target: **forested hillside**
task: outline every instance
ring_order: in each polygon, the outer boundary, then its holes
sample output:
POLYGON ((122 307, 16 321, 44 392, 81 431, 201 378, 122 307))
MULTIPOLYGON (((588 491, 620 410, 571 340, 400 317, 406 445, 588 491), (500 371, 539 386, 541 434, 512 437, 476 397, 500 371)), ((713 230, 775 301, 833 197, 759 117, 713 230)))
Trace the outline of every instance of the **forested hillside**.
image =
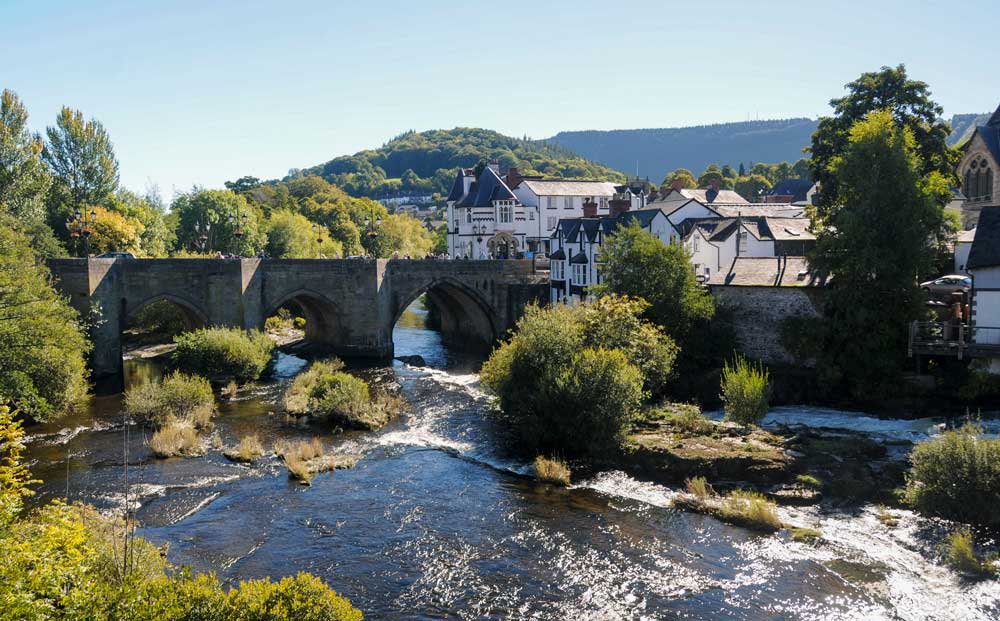
POLYGON ((473 167, 482 159, 497 160, 502 168, 517 167, 525 174, 539 174, 555 177, 584 177, 623 181, 624 175, 610 168, 584 159, 568 149, 544 142, 510 137, 491 130, 472 128, 455 128, 450 130, 434 130, 422 132, 407 132, 391 140, 378 149, 362 151, 350 156, 342 156, 300 172, 320 176, 355 196, 381 197, 397 194, 420 194, 445 193, 449 190, 457 167, 473 167))

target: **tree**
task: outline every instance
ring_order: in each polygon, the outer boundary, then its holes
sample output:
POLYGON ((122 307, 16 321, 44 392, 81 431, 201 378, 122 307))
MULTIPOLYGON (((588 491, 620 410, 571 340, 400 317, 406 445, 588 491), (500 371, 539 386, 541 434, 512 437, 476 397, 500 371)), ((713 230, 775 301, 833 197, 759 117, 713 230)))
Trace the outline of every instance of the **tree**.
POLYGON ((723 165, 721 170, 723 177, 731 179, 737 179, 737 173, 730 165, 726 164, 727 165, 723 165))
POLYGON ((244 176, 234 181, 226 181, 224 184, 225 188, 239 194, 244 194, 261 186, 261 181, 257 177, 251 176, 244 176))
POLYGON ((109 209, 128 219, 138 231, 139 237, 137 248, 138 253, 146 257, 166 257, 175 240, 175 234, 166 221, 162 202, 154 188, 150 188, 144 197, 125 189, 120 189, 109 202, 109 209))
MULTIPOLYGON (((144 228, 139 221, 125 216, 115 211, 96 206, 91 209, 97 215, 94 224, 90 226, 92 232, 88 241, 89 249, 92 254, 99 254, 114 251, 142 254, 141 245, 141 235, 144 228)), ((84 207, 85 211, 92 211, 84 207)))
POLYGON ((45 266, 37 262, 26 236, 18 232, 9 216, 0 216, 0 404, 11 404, 30 419, 42 421, 57 417, 81 402, 87 391, 87 372, 84 358, 90 349, 77 314, 50 284, 50 274, 45 266))
POLYGON ((43 159, 55 178, 55 211, 50 207, 50 220, 61 225, 66 215, 87 205, 103 205, 117 189, 119 181, 118 165, 109 136, 101 123, 94 119, 85 122, 82 112, 63 107, 56 120, 56 125, 46 129, 48 140, 43 152, 43 159))
POLYGON ((9 90, 4 90, 0 96, 0 212, 5 212, 25 223, 36 223, 44 220, 44 197, 52 181, 41 160, 43 143, 40 137, 32 135, 27 127, 28 114, 16 94, 9 90))
POLYGON ((684 168, 679 168, 666 175, 661 185, 671 187, 678 181, 680 189, 693 189, 698 187, 697 181, 694 177, 692 172, 684 168))
POLYGON ((643 315, 663 327, 668 335, 683 346, 685 338, 694 323, 711 319, 714 313, 714 304, 710 295, 699 285, 691 268, 687 252, 678 244, 665 244, 657 237, 642 229, 634 219, 627 226, 619 228, 607 239, 601 254, 603 283, 590 289, 599 296, 611 294, 642 298, 650 304, 643 315))
POLYGON ((734 190, 744 198, 751 202, 756 202, 771 189, 772 185, 770 181, 764 176, 757 174, 752 174, 748 176, 742 176, 737 179, 735 183, 734 190))
POLYGON ((368 248, 374 250, 373 255, 378 257, 387 258, 395 254, 401 257, 408 256, 414 258, 420 258, 426 256, 433 246, 433 240, 430 234, 419 220, 405 214, 394 214, 385 216, 374 240, 368 248))
POLYGON ((830 104, 834 109, 834 116, 821 118, 812 139, 810 167, 813 179, 820 183, 820 210, 844 203, 833 161, 847 150, 853 126, 873 112, 888 109, 894 122, 911 133, 921 177, 935 171, 951 182, 956 182, 954 171, 958 160, 957 152, 947 146, 946 140, 950 132, 950 125, 942 119, 943 109, 930 98, 930 91, 926 83, 909 79, 904 65, 900 64, 895 68, 883 67, 877 72, 864 73, 856 80, 844 86, 850 91, 846 96, 831 100, 830 104))
POLYGON ((177 213, 178 227, 176 232, 178 247, 193 250, 199 249, 199 225, 203 232, 206 225, 210 225, 207 237, 205 251, 233 253, 243 256, 254 256, 264 249, 267 239, 260 226, 261 214, 247 203, 246 198, 229 190, 207 190, 195 188, 192 192, 178 196, 172 204, 172 212, 177 213), (235 235, 238 230, 242 235, 235 235))
POLYGON ((437 227, 433 233, 433 245, 431 251, 437 255, 442 255, 448 252, 448 223, 443 223, 437 227))
POLYGON ((322 255, 329 258, 343 257, 343 247, 340 242, 331 238, 327 230, 309 221, 305 216, 286 210, 281 210, 273 213, 266 223, 267 240, 266 253, 273 258, 318 258, 322 255))
POLYGON ((746 175, 745 167, 744 166, 743 162, 740 162, 738 172, 738 177, 742 177, 746 175))
POLYGON ((811 259, 814 270, 834 276, 824 307, 827 320, 826 342, 820 357, 820 366, 831 388, 842 384, 857 398, 883 395, 897 387, 905 350, 907 325, 922 315, 924 298, 917 285, 918 278, 932 268, 938 242, 947 234, 943 206, 948 194, 948 181, 936 170, 927 171, 920 156, 920 148, 908 126, 895 120, 892 110, 875 111, 852 126, 844 151, 829 162, 829 177, 837 179, 838 202, 814 214, 818 242, 811 259))

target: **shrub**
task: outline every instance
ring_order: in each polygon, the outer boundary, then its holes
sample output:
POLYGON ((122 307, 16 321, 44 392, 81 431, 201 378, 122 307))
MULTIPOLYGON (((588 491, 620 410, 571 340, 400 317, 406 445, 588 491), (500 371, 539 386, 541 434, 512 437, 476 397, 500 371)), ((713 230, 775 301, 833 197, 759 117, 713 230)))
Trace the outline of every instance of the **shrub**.
POLYGON ((777 531, 783 527, 777 513, 775 504, 758 493, 739 490, 734 490, 725 497, 721 509, 723 518, 731 522, 764 531, 777 531))
POLYGON ((661 331, 638 319, 643 304, 639 301, 608 296, 595 303, 573 307, 559 305, 543 309, 531 305, 520 320, 511 339, 495 349, 481 370, 482 383, 497 397, 501 420, 520 438, 519 448, 529 454, 555 452, 571 455, 603 454, 617 446, 644 399, 643 385, 657 385, 670 368, 675 346, 661 331), (628 326, 634 323, 639 329, 630 338, 628 326))
POLYGON ((125 409, 132 416, 146 419, 160 426, 173 419, 179 420, 190 419, 193 426, 205 427, 215 410, 215 402, 211 384, 204 378, 175 371, 162 379, 160 383, 150 382, 129 389, 125 396, 125 409))
POLYGON ((921 512, 965 522, 993 526, 1000 525, 1000 468, 1000 440, 984 438, 980 427, 968 424, 958 430, 948 431, 929 441, 916 445, 910 455, 911 469, 907 477, 906 500, 921 512))
POLYGON ((720 397, 723 402, 726 418, 742 425, 756 425, 761 421, 768 411, 771 386, 769 372, 761 365, 754 365, 741 356, 737 356, 733 364, 726 363, 723 372, 720 397))
POLYGON ((569 468, 565 461, 555 458, 547 458, 539 455, 534 461, 533 468, 536 478, 540 481, 565 486, 569 486, 571 473, 569 468))
POLYGON ((704 477, 696 477, 685 480, 685 488, 688 492, 701 499, 707 498, 714 495, 715 493, 704 477))
POLYGON ((368 383, 363 380, 342 371, 343 363, 337 359, 327 361, 317 361, 305 372, 296 377, 285 394, 284 402, 287 412, 298 416, 307 415, 334 423, 343 427, 370 430, 378 429, 387 423, 392 413, 399 406, 392 399, 384 398, 371 399, 368 383))
POLYGON ((992 564, 983 560, 976 552, 971 531, 967 529, 961 529, 950 534, 945 543, 944 556, 946 564, 957 572, 973 576, 984 576, 996 573, 992 564))
POLYGON ((196 431, 189 423, 176 421, 172 421, 164 425, 152 435, 149 441, 149 446, 155 456, 163 458, 178 456, 192 457, 200 455, 204 453, 201 440, 196 431))
POLYGON ((801 486, 809 489, 818 490, 822 489, 823 485, 822 481, 813 475, 805 474, 796 475, 796 482, 801 486))
POLYGON ((275 452, 284 462, 291 477, 297 479, 306 485, 310 484, 313 474, 322 470, 333 469, 334 465, 310 463, 324 455, 325 451, 322 442, 317 436, 308 441, 290 442, 282 442, 276 443, 274 448, 275 452))
POLYGON ((225 451, 224 456, 235 461, 249 463, 264 454, 264 448, 258 435, 254 433, 242 437, 236 447, 225 451))
POLYGON ((232 378, 240 382, 246 382, 258 379, 269 367, 275 347, 274 343, 264 332, 224 328, 208 328, 182 334, 174 339, 177 346, 172 355, 172 363, 182 370, 203 375, 215 380, 228 379, 232 378))
POLYGON ((665 422, 678 431, 693 435, 704 435, 711 434, 716 428, 716 423, 703 415, 699 407, 691 404, 668 404, 646 414, 646 418, 665 422))
POLYGON ((304 330, 306 326, 306 319, 302 317, 295 317, 293 321, 293 327, 299 330, 304 330))

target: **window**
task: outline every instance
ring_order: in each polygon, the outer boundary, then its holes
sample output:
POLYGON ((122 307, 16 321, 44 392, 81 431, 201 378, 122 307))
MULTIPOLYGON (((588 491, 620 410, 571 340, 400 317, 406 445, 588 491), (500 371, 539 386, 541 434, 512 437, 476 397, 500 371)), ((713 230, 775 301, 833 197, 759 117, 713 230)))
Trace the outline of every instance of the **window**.
POLYGON ((554 279, 559 280, 563 279, 563 262, 558 260, 551 261, 551 278, 554 279))
POLYGON ((508 223, 512 222, 512 206, 509 201, 501 201, 498 207, 498 219, 500 223, 508 223))
POLYGON ((466 224, 471 224, 472 222, 472 209, 468 207, 465 211, 465 220, 466 224))
POLYGON ((584 264, 573 264, 573 280, 574 284, 581 285, 587 285, 587 266, 584 264))
POLYGON ((563 198, 563 205, 564 209, 572 209, 573 207, 573 197, 568 196, 563 198))
POLYGON ((546 198, 546 205, 548 209, 555 209, 556 207, 556 201, 555 197, 549 196, 547 197, 546 198))
POLYGON ((547 219, 547 226, 548 230, 554 230, 558 222, 558 218, 550 215, 547 219))
POLYGON ((535 220, 535 213, 534 208, 530 208, 528 210, 529 218, 530 222, 535 220))
POLYGON ((700 235, 696 233, 693 237, 693 252, 698 252, 699 250, 699 243, 700 235))
POLYGON ((604 210, 608 209, 609 205, 608 198, 606 197, 601 197, 599 200, 599 208, 604 210))
POLYGON ((748 233, 745 231, 741 231, 739 234, 739 252, 746 252, 748 249, 748 233))
POLYGON ((963 190, 970 202, 990 201, 992 199, 993 181, 993 175, 992 170, 985 159, 980 159, 972 161, 964 176, 963 190))

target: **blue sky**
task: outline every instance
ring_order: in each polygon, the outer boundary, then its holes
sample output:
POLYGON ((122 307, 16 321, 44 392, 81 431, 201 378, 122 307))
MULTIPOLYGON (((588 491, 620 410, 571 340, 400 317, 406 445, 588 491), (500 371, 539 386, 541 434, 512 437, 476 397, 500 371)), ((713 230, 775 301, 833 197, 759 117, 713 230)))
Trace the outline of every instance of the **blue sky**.
POLYGON ((59 2, 0 0, 0 88, 14 89, 26 103, 34 130, 52 123, 61 104, 101 120, 109 130, 120 161, 123 184, 138 191, 155 182, 166 199, 196 184, 213 187, 246 174, 267 178, 380 144, 402 131, 477 125, 517 136, 547 137, 561 130, 660 127, 826 114, 828 99, 842 94, 842 85, 864 72, 904 61, 912 77, 928 82, 946 114, 991 111, 1000 103, 1000 90, 990 68, 1000 53, 997 40, 971 35, 977 24, 1000 23, 1000 2, 976 0, 950 5, 922 1, 884 2, 560 2, 314 2, 199 1, 195 2, 59 2))

